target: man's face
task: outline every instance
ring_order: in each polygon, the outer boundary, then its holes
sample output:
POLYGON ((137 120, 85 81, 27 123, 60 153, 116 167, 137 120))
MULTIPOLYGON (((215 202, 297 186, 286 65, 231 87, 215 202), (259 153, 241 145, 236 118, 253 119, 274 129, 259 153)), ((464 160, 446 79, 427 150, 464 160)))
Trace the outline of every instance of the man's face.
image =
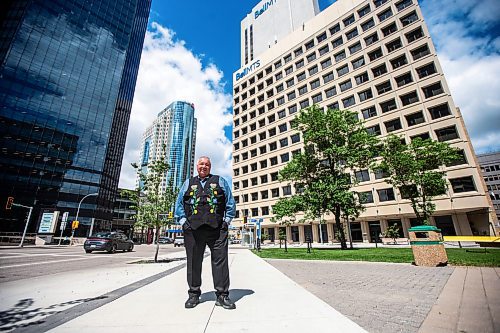
POLYGON ((211 164, 209 160, 205 158, 202 158, 198 160, 197 165, 197 170, 200 178, 204 178, 208 176, 210 173, 211 168, 211 164))

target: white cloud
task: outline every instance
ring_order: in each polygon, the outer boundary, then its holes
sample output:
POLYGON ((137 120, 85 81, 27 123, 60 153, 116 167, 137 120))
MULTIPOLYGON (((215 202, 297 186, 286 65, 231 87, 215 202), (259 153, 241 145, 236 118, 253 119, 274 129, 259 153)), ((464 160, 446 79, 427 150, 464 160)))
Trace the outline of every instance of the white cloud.
POLYGON ((500 150, 500 74, 500 39, 495 29, 500 23, 500 2, 496 0, 462 0, 438 1, 426 0, 421 2, 422 10, 437 50, 438 56, 444 72, 455 103, 461 110, 473 145, 477 153, 496 151, 500 150))
POLYGON ((212 161, 212 171, 225 177, 229 180, 232 174, 231 163, 232 144, 225 136, 224 127, 232 124, 231 103, 231 95, 224 93, 223 73, 213 64, 204 66, 199 56, 192 53, 186 46, 184 41, 174 40, 175 33, 157 23, 153 22, 145 37, 129 127, 119 186, 126 188, 135 188, 135 175, 130 163, 140 161, 140 144, 143 132, 152 122, 156 117, 158 113, 171 103, 178 100, 192 102, 195 106, 195 116, 198 122, 196 149, 196 157, 203 155, 210 156, 212 161))

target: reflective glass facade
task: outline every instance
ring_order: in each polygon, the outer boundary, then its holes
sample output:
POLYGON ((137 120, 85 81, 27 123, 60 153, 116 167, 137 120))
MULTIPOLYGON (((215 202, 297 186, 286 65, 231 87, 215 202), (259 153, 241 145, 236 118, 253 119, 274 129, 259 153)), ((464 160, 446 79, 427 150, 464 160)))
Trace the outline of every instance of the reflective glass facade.
MULTIPOLYGON (((81 205, 79 216, 80 226, 75 235, 85 235, 92 217, 96 219, 95 229, 110 224, 116 192, 142 47, 148 19, 151 0, 50 0, 8 1, 1 4, 0 71, 0 195, 3 203, 8 195, 15 197, 15 202, 27 206, 35 206, 28 231, 35 231, 43 211, 69 211, 70 220, 74 219, 80 200, 87 194, 98 193, 98 197, 88 197, 81 205)), ((2 210, 0 214, 1 231, 22 231, 26 210, 14 207, 11 211, 2 210)))

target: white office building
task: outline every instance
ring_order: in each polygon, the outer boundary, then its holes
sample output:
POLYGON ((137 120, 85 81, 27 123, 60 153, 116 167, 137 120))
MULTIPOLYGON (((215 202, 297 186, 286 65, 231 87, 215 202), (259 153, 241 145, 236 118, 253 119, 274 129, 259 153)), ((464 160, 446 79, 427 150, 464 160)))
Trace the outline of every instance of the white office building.
MULTIPOLYGON (((473 230, 481 234, 489 234, 496 219, 460 110, 454 103, 427 27, 417 0, 339 0, 301 25, 299 29, 286 27, 291 32, 268 42, 274 36, 257 30, 257 21, 273 15, 284 20, 275 20, 275 25, 293 22, 282 18, 288 14, 285 0, 268 5, 269 1, 260 2, 242 22, 242 67, 233 74, 234 103, 233 154, 233 187, 238 209, 234 225, 242 226, 244 215, 251 219, 262 219, 263 231, 276 240, 280 229, 286 232, 288 241, 300 243, 305 241, 305 235, 312 235, 314 241, 335 242, 335 229, 332 217, 327 217, 327 224, 319 227, 317 223, 281 226, 271 222, 273 205, 277 199, 294 193, 295 189, 289 184, 278 181, 278 173, 292 157, 293 153, 303 148, 300 134, 292 130, 290 124, 299 110, 314 104, 324 107, 346 109, 357 112, 360 119, 364 119, 367 129, 381 138, 391 134, 401 135, 408 143, 415 137, 428 138, 448 143, 460 149, 463 158, 452 165, 442 167, 446 172, 449 188, 447 193, 436 198, 436 211, 430 222, 443 230, 444 235, 471 235, 473 230), (254 18, 253 40, 269 46, 261 52, 254 43, 254 55, 246 60, 246 45, 245 32, 254 18)), ((417 223, 409 200, 402 196, 398 189, 385 182, 383 174, 367 169, 352 173, 360 182, 353 190, 366 194, 365 210, 360 217, 350 223, 350 236, 353 241, 371 242, 390 225, 397 224, 403 237, 408 237, 408 228, 417 223)), ((315 2, 310 0, 311 8, 315 8, 315 2)))

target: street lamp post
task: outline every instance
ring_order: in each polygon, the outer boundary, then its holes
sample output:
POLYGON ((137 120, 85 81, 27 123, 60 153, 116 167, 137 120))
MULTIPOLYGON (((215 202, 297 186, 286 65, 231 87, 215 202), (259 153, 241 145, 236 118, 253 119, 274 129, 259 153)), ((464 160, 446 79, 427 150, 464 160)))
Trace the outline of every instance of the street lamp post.
MULTIPOLYGON (((76 215, 75 220, 76 221, 78 221, 79 212, 81 204, 85 198, 92 196, 96 196, 99 194, 97 193, 90 193, 92 194, 88 194, 81 199, 78 206, 76 215)), ((73 243, 74 231, 76 229, 72 228, 72 231, 70 241, 70 245, 74 244, 73 243)))

